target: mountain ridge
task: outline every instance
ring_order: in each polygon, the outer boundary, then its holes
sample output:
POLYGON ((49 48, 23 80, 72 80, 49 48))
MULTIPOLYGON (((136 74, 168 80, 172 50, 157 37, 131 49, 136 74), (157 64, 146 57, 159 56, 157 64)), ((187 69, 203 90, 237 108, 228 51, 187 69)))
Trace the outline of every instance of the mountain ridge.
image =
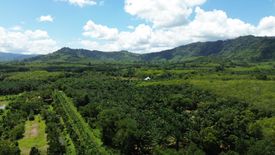
POLYGON ((223 40, 204 42, 198 42, 185 45, 181 46, 171 49, 153 53, 141 54, 137 54, 126 51, 121 51, 105 52, 94 50, 92 51, 84 49, 73 49, 66 47, 59 50, 53 53, 28 59, 28 61, 49 62, 115 62, 139 62, 158 61, 179 62, 204 57, 210 57, 222 59, 241 61, 260 61, 275 60, 275 37, 256 37, 251 35, 249 36, 244 36, 233 39, 223 40))
POLYGON ((127 51, 122 51, 104 52, 96 50, 90 51, 92 50, 80 49, 73 49, 66 47, 64 47, 55 52, 47 55, 43 55, 36 57, 31 58, 26 60, 27 61, 37 61, 60 62, 65 62, 69 61, 72 62, 80 60, 83 61, 102 61, 104 58, 104 61, 121 61, 119 60, 128 61, 135 61, 138 59, 139 55, 134 53, 131 53, 127 51))
POLYGON ((0 62, 16 61, 18 61, 26 59, 37 56, 38 55, 30 55, 20 54, 12 53, 0 52, 0 62))

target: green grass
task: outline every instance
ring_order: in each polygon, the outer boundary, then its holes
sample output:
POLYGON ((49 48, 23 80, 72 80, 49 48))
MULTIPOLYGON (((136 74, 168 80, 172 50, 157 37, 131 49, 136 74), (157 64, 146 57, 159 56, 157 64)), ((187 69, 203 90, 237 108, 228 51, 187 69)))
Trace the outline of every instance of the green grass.
POLYGON ((265 118, 261 120, 259 120, 255 123, 258 124, 263 128, 263 135, 266 137, 273 138, 275 141, 275 117, 271 117, 273 118, 265 118))
POLYGON ((209 73, 205 74, 201 73, 202 74, 195 75, 191 78, 193 79, 197 79, 202 80, 200 79, 209 80, 240 80, 247 79, 252 80, 256 79, 255 76, 249 75, 250 74, 242 75, 233 74, 225 73, 209 73))
POLYGON ((275 81, 271 81, 251 80, 230 80, 226 81, 220 80, 189 80, 188 83, 192 83, 191 84, 207 90, 209 90, 216 94, 220 96, 237 98, 259 106, 270 107, 270 108, 275 107, 275 81))
POLYGON ((15 99, 13 98, 17 96, 15 95, 10 95, 8 96, 0 96, 0 106, 4 105, 8 105, 9 102, 13 99, 15 99))
POLYGON ((1 100, 0 98, 0 106, 7 106, 7 105, 9 102, 5 100, 1 100))
POLYGON ((160 85, 176 85, 186 83, 186 80, 178 79, 173 79, 171 80, 161 80, 153 81, 155 80, 149 81, 142 81, 137 84, 137 86, 141 87, 145 86, 160 85))
POLYGON ((51 78, 57 78, 63 75, 63 73, 59 72, 55 72, 39 71, 31 71, 27 72, 20 72, 12 73, 8 78, 7 76, 7 80, 47 80, 51 78))
POLYGON ((275 81, 271 80, 264 81, 262 80, 257 80, 250 75, 237 75, 223 74, 211 73, 213 74, 196 75, 187 80, 181 79, 161 80, 153 81, 155 80, 149 81, 139 81, 138 86, 162 85, 177 85, 181 84, 186 83, 193 85, 201 89, 207 90, 219 96, 224 97, 236 98, 243 101, 254 104, 257 107, 263 109, 267 109, 268 111, 275 112, 275 81))
POLYGON ((34 121, 27 121, 25 125, 25 131, 24 138, 18 141, 20 150, 22 155, 29 155, 29 153, 32 147, 34 147, 38 148, 42 155, 46 155, 47 153, 47 147, 48 147, 47 143, 46 132, 45 134, 46 125, 44 121, 42 120, 40 115, 36 116, 34 121))
POLYGON ((0 110, 4 112, 1 112, 0 115, 0 120, 4 117, 5 117, 9 110, 6 109, 6 108, 10 103, 11 102, 18 96, 16 95, 10 95, 6 96, 0 96, 0 105, 1 109, 0 110))
POLYGON ((184 69, 186 70, 179 69, 175 70, 177 69, 173 70, 168 70, 168 72, 175 74, 180 74, 187 73, 191 73, 196 72, 196 70, 190 69, 184 69))
POLYGON ((195 72, 195 70, 191 69, 176 69, 170 70, 154 69, 138 69, 136 72, 136 76, 140 77, 151 76, 160 76, 166 73, 175 74, 175 75, 178 74, 186 74, 195 72))
POLYGON ((0 106, 8 106, 10 102, 16 98, 18 96, 16 95, 10 95, 6 96, 0 96, 0 106))
POLYGON ((263 63, 261 64, 256 64, 255 66, 255 64, 248 67, 242 67, 238 66, 238 67, 229 68, 226 70, 231 71, 239 72, 246 71, 253 71, 266 70, 270 70, 274 69, 272 64, 269 64, 263 63))

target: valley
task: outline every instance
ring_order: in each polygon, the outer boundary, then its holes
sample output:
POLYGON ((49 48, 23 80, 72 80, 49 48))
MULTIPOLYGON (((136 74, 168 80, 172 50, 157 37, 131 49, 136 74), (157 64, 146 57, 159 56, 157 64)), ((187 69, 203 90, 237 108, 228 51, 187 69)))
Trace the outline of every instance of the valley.
POLYGON ((0 155, 275 155, 275 0, 255 0, 249 1, 225 0, 44 0, 8 0, 0 2, 0 155))
POLYGON ((39 62, 27 62, 2 64, 1 71, 0 91, 1 95, 1 105, 6 105, 6 109, 0 110, 0 147, 1 153, 5 152, 27 154, 31 151, 38 151, 42 154, 138 154, 191 154, 195 152, 199 154, 255 154, 262 153, 267 154, 274 151, 275 131, 274 127, 275 101, 275 90, 273 86, 275 82, 274 62, 222 63, 203 61, 188 61, 180 63, 104 63, 90 63, 82 62, 55 64, 39 62), (27 133, 37 134, 32 136, 27 133), (263 151, 263 147, 269 148, 263 151))

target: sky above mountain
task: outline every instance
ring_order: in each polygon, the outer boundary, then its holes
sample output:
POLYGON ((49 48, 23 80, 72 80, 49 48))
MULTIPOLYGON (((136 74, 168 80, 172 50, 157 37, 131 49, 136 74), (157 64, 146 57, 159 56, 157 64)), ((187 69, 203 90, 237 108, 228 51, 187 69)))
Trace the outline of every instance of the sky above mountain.
POLYGON ((233 38, 245 35, 268 36, 275 36, 275 0, 38 0, 8 0, 0 2, 0 51, 7 52, 30 54, 45 54, 53 52, 61 47, 82 48, 93 50, 111 51, 126 50, 138 53, 142 53, 155 52, 198 41, 208 41, 233 38))

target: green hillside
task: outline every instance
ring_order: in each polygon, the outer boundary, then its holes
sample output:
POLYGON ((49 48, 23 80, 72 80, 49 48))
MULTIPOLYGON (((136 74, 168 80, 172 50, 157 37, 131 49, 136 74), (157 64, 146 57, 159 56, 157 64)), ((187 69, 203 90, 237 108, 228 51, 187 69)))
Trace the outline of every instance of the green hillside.
POLYGON ((210 58, 208 57, 223 59, 227 59, 239 61, 261 61, 270 60, 275 58, 275 37, 262 37, 246 36, 230 40, 209 42, 200 42, 187 45, 178 47, 170 50, 164 51, 158 53, 154 53, 143 55, 143 60, 152 61, 166 60, 171 61, 182 61, 190 59, 205 57, 210 58))
POLYGON ((96 62, 100 62, 104 61, 107 62, 126 61, 130 62, 137 61, 139 60, 139 56, 136 54, 131 53, 126 51, 112 52, 111 52, 91 51, 82 49, 77 49, 63 48, 54 53, 42 56, 35 57, 27 60, 25 61, 46 62, 89 62, 91 61, 96 62))
POLYGON ((33 57, 35 57, 35 55, 26 55, 20 54, 8 53, 0 52, 0 62, 13 61, 17 61, 33 57))
POLYGON ((199 42, 186 45, 182 46, 172 49, 154 53, 144 54, 136 54, 129 52, 125 51, 113 52, 91 51, 82 49, 77 49, 63 48, 51 54, 36 57, 28 59, 25 61, 34 62, 94 62, 92 63, 101 62, 160 62, 164 61, 175 62, 181 62, 189 60, 229 60, 245 62, 257 62, 273 60, 275 57, 275 37, 263 37, 245 36, 234 39, 221 41, 223 40, 209 42, 199 42))

